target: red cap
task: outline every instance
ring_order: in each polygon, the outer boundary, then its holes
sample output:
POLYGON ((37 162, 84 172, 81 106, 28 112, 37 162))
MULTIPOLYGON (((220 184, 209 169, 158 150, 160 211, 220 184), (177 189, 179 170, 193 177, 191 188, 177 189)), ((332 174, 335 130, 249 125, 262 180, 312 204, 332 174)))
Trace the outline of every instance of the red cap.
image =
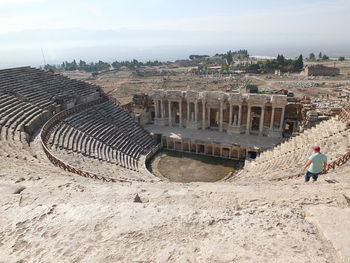
POLYGON ((320 151, 320 147, 318 146, 313 146, 313 148, 312 146, 313 150, 318 151, 320 151))

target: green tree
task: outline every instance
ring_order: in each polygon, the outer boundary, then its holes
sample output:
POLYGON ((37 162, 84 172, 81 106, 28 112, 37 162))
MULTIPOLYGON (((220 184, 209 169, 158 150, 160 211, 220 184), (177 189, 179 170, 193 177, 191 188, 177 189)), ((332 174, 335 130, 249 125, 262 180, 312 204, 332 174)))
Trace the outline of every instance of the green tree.
POLYGON ((337 59, 340 61, 345 61, 345 57, 343 56, 342 56, 337 59))
POLYGON ((280 67, 283 67, 285 64, 285 57, 282 55, 278 55, 277 58, 277 62, 280 67))
POLYGON ((295 72, 299 72, 302 71, 302 70, 304 66, 303 60, 303 56, 301 54, 296 61, 294 63, 294 70, 295 72))
POLYGON ((232 53, 233 52, 229 51, 227 53, 227 58, 226 58, 228 66, 229 65, 231 65, 233 61, 233 58, 232 53))
POLYGON ((329 59, 329 58, 325 53, 322 57, 323 62, 324 61, 329 59))
POLYGON ((57 71, 57 67, 54 65, 50 65, 48 64, 44 66, 44 69, 47 70, 55 72, 57 71))
POLYGON ((200 59, 207 58, 210 56, 206 55, 190 55, 189 58, 191 60, 196 59, 200 59))
POLYGON ((221 67, 221 73, 228 73, 229 69, 229 65, 227 64, 223 64, 221 67))
POLYGON ((254 64, 251 64, 246 67, 246 71, 252 73, 256 73, 260 72, 260 64, 258 63, 254 64))
POLYGON ((318 56, 319 59, 322 60, 323 55, 321 51, 318 56))
POLYGON ((309 60, 311 61, 315 61, 316 59, 316 57, 314 53, 310 53, 309 56, 309 60))
POLYGON ((79 68, 83 69, 86 65, 86 62, 82 60, 80 60, 79 63, 79 68))

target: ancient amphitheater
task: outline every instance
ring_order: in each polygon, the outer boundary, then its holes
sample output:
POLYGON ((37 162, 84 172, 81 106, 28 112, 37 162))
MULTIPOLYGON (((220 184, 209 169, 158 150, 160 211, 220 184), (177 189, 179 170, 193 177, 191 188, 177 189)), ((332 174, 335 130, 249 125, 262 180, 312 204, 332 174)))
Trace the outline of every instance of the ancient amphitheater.
POLYGON ((156 91, 140 118, 134 116, 114 98, 107 96, 100 87, 34 68, 26 67, 0 70, 0 125, 1 131, 0 154, 0 262, 350 262, 350 140, 349 134, 350 110, 344 109, 336 116, 287 140, 281 139, 285 123, 292 123, 289 106, 283 96, 251 95, 156 91), (153 175, 146 167, 146 162, 162 148, 201 155, 213 156, 244 162, 244 168, 214 183, 174 183, 153 175), (328 168, 316 184, 303 183, 301 168, 316 143, 329 157, 328 168))

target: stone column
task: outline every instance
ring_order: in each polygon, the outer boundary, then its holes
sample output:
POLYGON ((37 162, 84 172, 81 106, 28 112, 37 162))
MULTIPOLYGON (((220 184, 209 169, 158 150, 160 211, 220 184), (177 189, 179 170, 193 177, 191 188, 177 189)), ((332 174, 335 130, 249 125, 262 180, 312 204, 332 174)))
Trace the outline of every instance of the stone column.
POLYGON ((265 106, 262 106, 261 109, 261 114, 259 128, 259 134, 261 135, 263 134, 264 124, 265 108, 265 106))
POLYGON ((158 100, 158 106, 157 104, 158 114, 158 118, 162 118, 161 105, 161 100, 158 100))
POLYGON ((285 114, 285 106, 284 108, 283 106, 282 111, 280 122, 280 127, 279 128, 281 132, 283 129, 284 120, 285 114))
POLYGON ((219 131, 222 132, 223 130, 223 102, 220 102, 220 116, 219 131))
POLYGON ((202 129, 205 130, 206 126, 205 121, 206 123, 205 108, 205 102, 206 101, 202 100, 202 129))
POLYGON ((208 119, 207 121, 206 119, 207 123, 207 127, 210 127, 210 123, 211 113, 210 107, 208 107, 208 117, 207 115, 208 119))
POLYGON ((179 101, 179 126, 182 127, 183 127, 182 122, 182 101, 179 101))
POLYGON ((191 121, 190 120, 190 103, 191 102, 187 101, 187 122, 191 121))
POLYGON ((229 118, 229 122, 228 125, 231 126, 232 124, 232 119, 233 111, 233 107, 231 103, 230 104, 229 118))
POLYGON ((250 132, 250 126, 251 112, 251 107, 249 104, 248 107, 247 118, 246 133, 249 134, 250 132))
POLYGON ((169 122, 169 126, 172 127, 172 112, 171 105, 171 101, 168 101, 168 108, 169 122))
POLYGON ((197 124, 198 118, 198 101, 196 101, 195 104, 195 121, 197 124))
POLYGON ((155 100, 155 104, 154 102, 155 106, 155 118, 159 118, 159 100, 155 100))
POLYGON ((160 103, 160 113, 162 118, 165 118, 165 111, 164 104, 164 100, 161 100, 160 103))
POLYGON ((241 122, 242 110, 242 106, 240 103, 239 107, 238 116, 238 124, 236 125, 241 126, 241 122))
POLYGON ((270 131, 273 131, 274 119, 275 112, 275 108, 273 105, 272 108, 271 118, 270 125, 270 131))

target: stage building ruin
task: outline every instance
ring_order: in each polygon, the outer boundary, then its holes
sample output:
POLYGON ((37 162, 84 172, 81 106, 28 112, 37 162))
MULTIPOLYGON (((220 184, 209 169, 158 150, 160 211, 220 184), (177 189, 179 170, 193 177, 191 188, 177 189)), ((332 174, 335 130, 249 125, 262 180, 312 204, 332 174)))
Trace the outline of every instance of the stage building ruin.
POLYGON ((240 94, 220 92, 204 92, 182 91, 170 91, 156 90, 152 96, 154 102, 155 112, 154 125, 169 126, 169 127, 176 126, 183 128, 194 129, 209 129, 221 132, 241 134, 248 134, 273 137, 282 137, 283 126, 284 124, 285 108, 287 104, 287 97, 283 95, 240 94))
POLYGON ((287 96, 283 95, 249 94, 218 92, 203 92, 166 90, 155 90, 151 96, 154 109, 150 122, 154 125, 146 125, 148 130, 155 134, 161 134, 163 147, 176 150, 236 159, 244 159, 248 156, 253 158, 260 152, 280 142, 284 131, 287 96), (257 140, 257 144, 248 143, 257 140), (180 135, 174 136, 176 130, 180 135))

